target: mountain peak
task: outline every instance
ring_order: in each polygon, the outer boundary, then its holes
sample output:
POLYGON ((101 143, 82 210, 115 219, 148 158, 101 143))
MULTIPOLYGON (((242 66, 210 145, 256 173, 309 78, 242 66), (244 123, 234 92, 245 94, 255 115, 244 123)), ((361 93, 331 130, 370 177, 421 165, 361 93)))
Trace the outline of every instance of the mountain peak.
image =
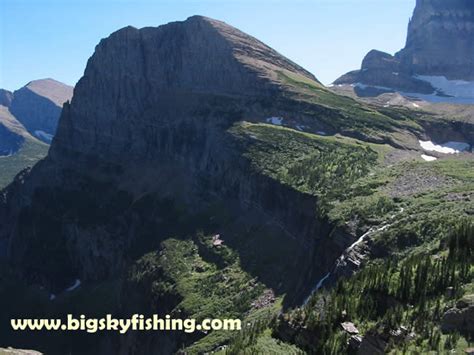
POLYGON ((108 62, 111 70, 116 70, 128 75, 135 76, 139 73, 144 74, 156 84, 175 89, 210 91, 232 94, 249 94, 261 92, 260 87, 278 83, 278 71, 288 71, 317 82, 313 75, 260 41, 253 37, 223 22, 203 16, 188 17, 185 21, 173 22, 157 27, 146 27, 139 29, 129 26, 122 28, 100 42, 86 70, 86 77, 102 63, 108 62), (154 58, 149 62, 143 62, 147 58, 154 58), (121 68, 116 67, 120 63, 121 68), (127 48, 127 53, 123 52, 127 48))
POLYGON ((61 107, 64 103, 66 101, 71 99, 73 94, 73 87, 67 85, 54 79, 50 78, 43 79, 39 79, 31 81, 23 87, 41 96, 51 100, 55 104, 61 107))
MULTIPOLYGON (((193 16, 183 21, 170 23, 157 27, 146 27, 139 29, 129 26, 121 29, 100 41, 88 62, 83 76, 77 84, 71 105, 64 110, 57 135, 52 147, 53 152, 59 147, 85 153, 100 151, 104 155, 126 154, 122 151, 137 149, 142 153, 144 148, 138 146, 147 140, 138 129, 139 124, 152 127, 158 118, 153 112, 161 112, 159 120, 176 122, 179 116, 196 116, 190 112, 215 107, 215 102, 231 98, 237 100, 252 100, 267 99, 285 91, 282 77, 301 78, 315 86, 320 85, 312 74, 255 38, 223 22, 201 16, 193 16), (133 142, 125 146, 122 141, 128 141, 134 133, 133 142)), ((240 119, 236 113, 234 120, 240 119)))
POLYGON ((51 78, 45 78, 31 81, 21 88, 15 91, 13 94, 9 110, 15 117, 28 131, 32 135, 37 137, 45 142, 49 143, 56 130, 58 119, 64 103, 72 98, 74 88, 51 78))

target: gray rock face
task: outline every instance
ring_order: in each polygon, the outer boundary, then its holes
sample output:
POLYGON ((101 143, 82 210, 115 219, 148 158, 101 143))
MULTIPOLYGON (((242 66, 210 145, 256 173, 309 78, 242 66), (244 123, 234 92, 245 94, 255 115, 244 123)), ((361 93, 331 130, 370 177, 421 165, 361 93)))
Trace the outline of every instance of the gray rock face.
MULTIPOLYGON (((94 54, 89 61, 83 78, 78 82, 72 104, 63 114, 57 138, 53 145, 53 151, 64 148, 84 153, 97 153, 114 155, 132 152, 143 157, 153 149, 147 145, 156 140, 159 129, 166 125, 179 131, 182 117, 188 126, 196 124, 187 118, 212 95, 231 98, 248 99, 255 96, 269 96, 277 90, 276 71, 285 69, 315 79, 312 75, 257 40, 221 22, 195 15, 184 22, 178 22, 155 28, 136 29, 132 27, 121 29, 99 43, 94 54), (145 133, 148 137, 143 139, 145 133)), ((231 119, 239 119, 238 114, 231 119)))
POLYGON ((474 80, 474 3, 469 0, 452 0, 448 1, 438 0, 417 0, 416 8, 408 27, 408 34, 405 48, 397 54, 404 72, 425 75, 445 76, 450 79, 474 80))
POLYGON ((450 80, 460 79, 469 81, 474 79, 474 2, 467 0, 455 0, 451 1, 435 0, 418 0, 411 20, 409 24, 406 46, 394 56, 386 53, 374 50, 368 53, 363 61, 361 70, 352 71, 337 79, 334 84, 351 84, 360 83, 364 85, 355 90, 359 96, 376 96, 382 93, 398 91, 413 93, 430 94, 435 92, 435 88, 428 82, 415 78, 416 75, 443 76, 450 80))
POLYGON ((358 347, 357 354, 360 355, 382 355, 386 353, 387 342, 383 339, 378 334, 374 332, 373 334, 366 334, 363 338, 359 348, 358 347))
POLYGON ((343 231, 334 231, 326 221, 315 218, 316 198, 293 190, 277 181, 256 173, 242 153, 239 141, 227 131, 237 121, 270 117, 279 110, 278 105, 287 98, 279 80, 280 72, 317 82, 312 75, 251 36, 221 22, 197 16, 184 21, 153 28, 138 29, 127 27, 102 40, 89 60, 83 78, 78 82, 71 103, 64 105, 57 132, 47 158, 9 188, 0 204, 0 245, 2 240, 8 258, 23 265, 30 279, 58 287, 77 277, 84 281, 101 280, 118 274, 126 261, 129 247, 144 231, 157 230, 156 220, 148 217, 164 214, 153 205, 145 212, 134 209, 140 205, 132 202, 149 195, 152 201, 169 196, 198 211, 210 200, 217 198, 238 206, 239 211, 252 210, 254 215, 281 227, 285 235, 298 241, 300 247, 294 263, 303 276, 294 290, 304 293, 305 277, 314 279, 321 270, 318 265, 332 263, 352 238, 343 231), (50 259, 48 253, 62 256, 57 259, 50 259), (289 201, 298 208, 288 208, 289 201))
POLYGON ((9 107, 13 98, 13 94, 9 91, 8 90, 0 89, 0 105, 7 107, 9 107))
POLYGON ((403 71, 399 59, 387 53, 375 50, 373 50, 367 54, 362 63, 362 69, 345 74, 333 83, 337 85, 342 84, 350 84, 359 83, 364 85, 356 86, 356 93, 360 96, 375 96, 382 93, 393 92, 396 90, 407 92, 417 92, 427 94, 432 94, 435 90, 429 83, 415 78, 411 75, 403 71))
POLYGON ((51 79, 44 79, 30 82, 24 87, 14 92, 13 97, 9 106, 10 111, 26 128, 32 135, 47 143, 51 141, 47 136, 55 134, 59 117, 61 112, 63 103, 71 99, 73 88, 64 84, 51 79))
POLYGON ((441 323, 441 329, 445 332, 451 332, 455 331, 463 333, 472 334, 474 333, 474 295, 470 295, 463 298, 457 302, 456 306, 446 311, 442 318, 441 323))

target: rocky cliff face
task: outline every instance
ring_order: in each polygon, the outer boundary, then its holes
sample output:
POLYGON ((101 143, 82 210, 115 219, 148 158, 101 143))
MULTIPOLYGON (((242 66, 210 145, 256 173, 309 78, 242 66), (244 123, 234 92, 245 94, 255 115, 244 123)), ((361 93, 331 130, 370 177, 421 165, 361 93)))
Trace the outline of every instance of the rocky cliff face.
MULTIPOLYGON (((5 193, 1 211, 0 238, 3 242, 5 253, 10 260, 24 266, 30 280, 61 288, 75 276, 88 280, 100 280, 118 274, 126 262, 128 250, 145 229, 156 230, 155 220, 150 220, 148 213, 134 211, 135 202, 144 196, 155 196, 154 199, 173 198, 191 209, 200 210, 209 200, 223 199, 243 210, 265 211, 263 218, 281 226, 289 238, 296 238, 300 244, 302 279, 297 281, 302 292, 304 277, 318 277, 316 263, 330 262, 349 242, 347 235, 327 239, 332 227, 316 217, 316 199, 297 192, 271 179, 254 173, 237 142, 227 131, 234 123, 245 119, 257 121, 271 116, 285 100, 279 74, 283 73, 304 79, 318 87, 320 83, 309 73, 257 40, 219 21, 196 16, 185 21, 154 28, 123 28, 100 42, 87 65, 84 76, 76 86, 72 102, 64 106, 58 129, 47 159, 33 169, 31 173, 19 178, 5 193), (307 208, 287 209, 288 201, 307 208), (51 253, 62 256, 44 263, 51 253)), ((161 214, 154 210, 150 207, 150 214, 161 214)))
MULTIPOLYGON (((254 97, 270 97, 278 88, 276 81, 276 70, 287 70, 314 79, 311 74, 287 60, 259 41, 220 22, 193 16, 184 23, 172 23, 162 27, 137 29, 128 27, 116 32, 97 46, 94 56, 89 60, 84 76, 77 85, 73 102, 63 114, 58 136, 53 145, 53 152, 63 149, 84 153, 103 154, 111 158, 133 153, 143 157, 158 152, 153 145, 160 144, 169 151, 179 152, 184 147, 172 147, 181 142, 171 140, 171 136, 190 134, 199 126, 203 128, 208 122, 198 122, 190 117, 217 95, 219 102, 223 104, 227 100, 231 106, 254 97), (169 138, 158 136, 163 132, 171 131, 169 138)), ((241 119, 238 106, 233 117, 219 118, 222 126, 241 119)))
POLYGON ((73 88, 69 86, 52 79, 44 79, 30 82, 22 88, 14 92, 10 98, 9 110, 26 128, 30 134, 47 143, 50 143, 53 135, 55 134, 58 121, 62 108, 63 103, 71 99, 73 88))
POLYGON ((452 80, 474 80, 474 2, 467 0, 453 0, 449 1, 435 0, 418 0, 411 20, 408 27, 408 34, 405 48, 396 55, 400 60, 403 71, 414 74, 436 76, 444 76, 452 80))
MULTIPOLYGON (((441 96, 452 96, 472 100, 474 95, 459 90, 459 83, 451 82, 455 80, 474 81, 474 5, 471 1, 465 0, 444 1, 438 0, 418 0, 412 18, 409 23, 407 39, 405 48, 393 56, 379 51, 372 51, 364 58, 361 70, 354 71, 346 74, 335 81, 335 85, 352 84, 357 84, 356 92, 361 96, 375 96, 381 93, 398 91, 415 94, 437 94, 441 96), (441 77, 442 80, 433 80, 433 77, 441 77), (452 89, 457 84, 457 90, 452 89)), ((469 85, 463 83, 467 90, 472 91, 469 85)))
MULTIPOLYGON (((348 185, 369 173, 368 165, 379 164, 375 145, 362 141, 367 137, 362 128, 378 133, 401 133, 414 138, 413 122, 392 112, 394 118, 348 98, 338 96, 327 90, 309 73, 257 40, 221 22, 201 17, 192 17, 187 20, 153 28, 123 28, 100 42, 75 90, 72 101, 64 105, 57 132, 47 157, 32 168, 19 174, 11 185, 0 193, 0 260, 14 272, 13 277, 35 291, 32 312, 44 319, 43 308, 58 312, 70 303, 77 312, 94 313, 172 313, 180 318, 195 314, 215 317, 214 311, 247 316, 256 293, 241 302, 242 289, 269 288, 277 297, 285 295, 284 304, 294 306, 307 296, 314 281, 322 278, 364 227, 356 218, 349 223, 329 217, 330 203, 348 192, 339 185, 348 185), (67 292, 75 280, 82 280, 76 294, 67 292), (223 244, 206 243, 206 237, 217 237, 223 244), (353 127, 351 138, 343 135, 348 126, 353 127), (44 302, 48 307, 34 307, 42 296, 44 302), (230 291, 239 301, 226 297, 230 291)), ((176 334, 150 332, 117 337, 106 335, 96 342, 71 345, 68 337, 65 347, 50 353, 85 353, 92 348, 98 353, 115 354, 171 353, 203 337, 201 333, 183 340, 176 334)), ((389 57, 375 53, 364 65, 380 68, 396 65, 389 57)))

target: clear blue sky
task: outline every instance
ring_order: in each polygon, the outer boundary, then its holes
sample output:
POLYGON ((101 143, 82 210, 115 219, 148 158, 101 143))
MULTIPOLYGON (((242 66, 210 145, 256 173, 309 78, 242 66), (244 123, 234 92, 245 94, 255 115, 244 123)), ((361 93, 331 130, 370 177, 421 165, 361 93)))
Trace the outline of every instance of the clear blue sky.
POLYGON ((156 26, 172 21, 183 20, 192 15, 198 14, 222 20, 256 37, 315 74, 323 82, 328 84, 347 71, 358 68, 363 57, 369 50, 374 48, 393 53, 404 46, 408 21, 415 5, 415 0, 183 0, 0 0, 0 88, 14 90, 35 79, 51 77, 71 85, 75 84, 82 75, 87 61, 100 39, 106 37, 112 32, 127 25, 138 27, 156 26))

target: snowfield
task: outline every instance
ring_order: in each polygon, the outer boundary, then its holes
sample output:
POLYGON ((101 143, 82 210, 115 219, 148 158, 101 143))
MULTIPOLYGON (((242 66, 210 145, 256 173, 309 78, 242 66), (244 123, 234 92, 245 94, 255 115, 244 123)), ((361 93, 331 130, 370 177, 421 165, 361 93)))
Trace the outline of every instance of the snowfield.
POLYGON ((436 144, 431 141, 423 141, 419 140, 420 146, 426 151, 433 151, 438 152, 444 154, 456 154, 470 149, 470 145, 466 143, 462 142, 452 141, 441 144, 436 144))
POLYGON ((443 94, 457 98, 471 99, 474 103, 474 82, 459 80, 449 80, 443 76, 429 76, 419 75, 414 78, 428 82, 442 94, 443 94))
POLYGON ((266 121, 268 123, 272 123, 270 124, 281 126, 283 122, 283 118, 277 117, 269 117, 271 118, 267 118, 266 121))
MULTIPOLYGON (((401 95, 407 98, 414 98, 432 103, 441 103, 464 104, 474 104, 474 91, 468 94, 470 87, 474 90, 474 82, 462 82, 463 84, 458 83, 457 89, 453 81, 449 81, 451 86, 446 85, 443 89, 432 84, 437 91, 436 91, 431 94, 424 94, 412 92, 404 92, 392 88, 381 86, 371 85, 367 85, 360 83, 350 85, 362 89, 373 88, 393 93, 397 92, 401 95), (448 96, 440 96, 439 94, 450 95, 448 96), (453 95, 455 92, 459 96, 453 95)), ((416 78, 422 80, 421 76, 416 78)), ((454 81, 458 82, 462 81, 454 81)))
POLYGON ((421 156, 423 160, 424 159, 425 161, 429 161, 428 162, 437 160, 437 158, 432 156, 422 154, 421 156))
POLYGON ((34 133, 37 138, 43 139, 49 142, 51 142, 53 138, 53 135, 47 133, 41 130, 36 130, 34 133))

